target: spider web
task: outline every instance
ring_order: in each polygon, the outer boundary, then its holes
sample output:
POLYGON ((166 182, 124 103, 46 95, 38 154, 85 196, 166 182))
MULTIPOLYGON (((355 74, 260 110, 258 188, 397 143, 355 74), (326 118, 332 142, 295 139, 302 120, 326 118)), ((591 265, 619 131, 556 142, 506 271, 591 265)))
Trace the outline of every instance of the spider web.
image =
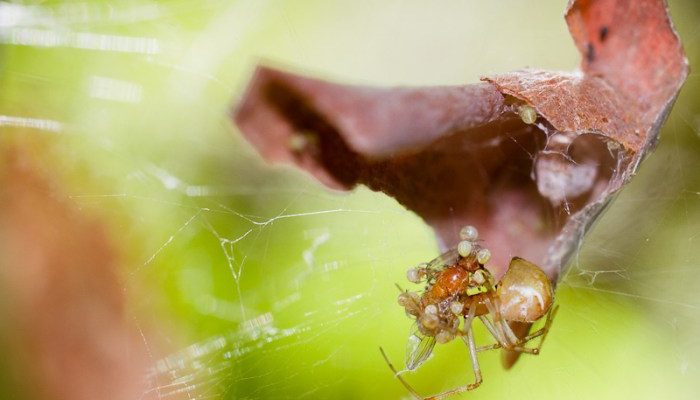
MULTIPOLYGON (((378 349, 382 345, 396 364, 401 364, 410 322, 397 305, 395 282, 405 286, 405 268, 436 256, 435 238, 421 220, 385 196, 360 187, 349 194, 331 193, 299 171, 265 165, 242 139, 226 116, 259 57, 305 67, 336 79, 373 84, 454 84, 478 80, 479 74, 531 66, 572 70, 578 58, 560 15, 564 1, 551 1, 536 7, 518 2, 447 2, 439 8, 393 1, 375 1, 362 3, 224 0, 151 2, 140 0, 116 2, 0 2, 0 38, 4 55, 0 128, 51 139, 69 159, 61 168, 71 172, 86 165, 100 174, 101 184, 76 184, 71 199, 119 220, 128 227, 123 243, 134 254, 125 268, 125 291, 130 294, 131 312, 152 361, 143 398, 169 399, 280 398, 409 398, 381 359, 378 349), (80 67, 65 61, 80 56, 80 67), (39 96, 42 106, 27 106, 39 96)), ((561 308, 540 358, 523 357, 511 372, 502 371, 496 352, 479 356, 485 381, 474 397, 562 398, 656 398, 693 398, 700 367, 700 303, 698 299, 700 243, 700 115, 697 104, 698 74, 692 74, 663 133, 660 146, 589 234, 560 283, 556 298, 561 308)), ((467 350, 457 342, 437 347, 433 358, 407 379, 426 395, 471 381, 467 350)), ((672 13, 692 62, 698 54, 697 7, 689 1, 671 1, 672 13)), ((477 327, 477 342, 486 343, 488 335, 477 327)))

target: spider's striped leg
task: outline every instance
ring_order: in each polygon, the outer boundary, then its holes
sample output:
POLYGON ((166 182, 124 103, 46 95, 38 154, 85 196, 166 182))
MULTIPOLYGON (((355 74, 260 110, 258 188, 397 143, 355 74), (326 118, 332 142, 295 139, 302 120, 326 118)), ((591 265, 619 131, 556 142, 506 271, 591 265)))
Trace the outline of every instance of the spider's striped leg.
POLYGON ((548 311, 546 320, 545 324, 542 328, 535 332, 521 339, 519 344, 523 345, 536 338, 541 337, 539 344, 536 347, 532 348, 534 354, 539 354, 541 348, 548 334, 552 324, 554 318, 558 310, 559 306, 555 305, 548 311))
POLYGON ((462 338, 469 350, 470 358, 475 378, 474 383, 458 387, 454 389, 443 392, 439 394, 428 397, 426 400, 439 400, 452 395, 476 389, 483 381, 477 357, 478 352, 475 343, 473 331, 471 324, 475 315, 475 305, 473 302, 470 307, 468 315, 465 319, 465 325, 467 328, 466 337, 462 336, 462 338))
MULTIPOLYGON (((479 347, 476 351, 483 351, 500 348, 504 348, 512 351, 537 355, 538 354, 551 327, 552 322, 558 310, 558 306, 553 306, 547 314, 547 318, 544 327, 533 333, 528 335, 523 338, 518 340, 513 344, 505 342, 502 337, 488 318, 484 316, 479 317, 482 321, 488 330, 497 342, 492 345, 479 347), (525 344, 538 337, 541 337, 540 343, 536 347, 532 348, 524 347, 525 344)), ((510 329, 510 328, 505 321, 503 321, 504 329, 510 329)))

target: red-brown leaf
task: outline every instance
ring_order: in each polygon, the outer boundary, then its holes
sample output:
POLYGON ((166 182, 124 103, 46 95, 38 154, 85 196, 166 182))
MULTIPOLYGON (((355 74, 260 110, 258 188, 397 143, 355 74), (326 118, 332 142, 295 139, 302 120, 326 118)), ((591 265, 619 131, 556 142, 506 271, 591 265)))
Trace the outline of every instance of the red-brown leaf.
POLYGON ((659 129, 688 73, 687 61, 670 22, 664 0, 582 0, 569 3, 566 18, 575 41, 583 55, 582 70, 571 73, 528 70, 484 78, 485 83, 455 87, 399 88, 375 88, 340 85, 260 67, 233 117, 245 136, 268 161, 292 163, 306 170, 332 189, 348 189, 359 183, 388 194, 421 217, 434 228, 443 247, 455 245, 460 225, 475 224, 494 255, 491 267, 497 275, 503 272, 511 256, 521 256, 541 265, 554 282, 582 238, 583 234, 618 189, 633 175, 641 159, 656 143, 659 129), (524 123, 518 115, 520 105, 533 105, 539 116, 536 126, 524 123))

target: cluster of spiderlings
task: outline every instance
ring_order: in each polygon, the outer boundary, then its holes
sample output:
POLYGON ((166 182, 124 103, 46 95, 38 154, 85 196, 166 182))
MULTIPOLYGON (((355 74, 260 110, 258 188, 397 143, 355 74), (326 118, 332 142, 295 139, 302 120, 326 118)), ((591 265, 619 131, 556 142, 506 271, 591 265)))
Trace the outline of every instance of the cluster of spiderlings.
POLYGON ((453 301, 447 310, 442 309, 435 304, 430 304, 425 307, 422 314, 419 318, 420 326, 420 331, 427 335, 434 336, 437 343, 446 343, 455 338, 459 325, 459 313, 454 313, 451 309, 453 301))
POLYGON ((405 308, 407 315, 415 317, 418 323, 418 329, 423 335, 434 336, 438 343, 446 343, 453 339, 456 335, 459 325, 459 321, 458 317, 462 310, 461 304, 454 302, 449 305, 450 311, 442 310, 435 304, 429 304, 423 307, 420 295, 414 292, 404 292, 399 295, 398 304, 405 308), (459 309, 457 309, 457 304, 459 304, 459 309))
POLYGON ((423 262, 407 271, 407 279, 413 283, 427 282, 425 290, 422 294, 410 292, 405 292, 400 295, 398 301, 405 310, 407 315, 415 317, 420 331, 424 335, 433 336, 438 343, 446 343, 453 339, 457 334, 460 322, 459 317, 464 315, 466 309, 465 302, 469 296, 485 291, 488 283, 493 283, 493 276, 482 267, 490 260, 491 254, 489 250, 478 245, 479 232, 474 226, 465 226, 460 232, 460 241, 456 248, 456 252, 459 256, 456 261, 452 261, 453 265, 442 265, 440 269, 423 262), (468 287, 454 291, 455 282, 464 282, 468 287))
MULTIPOLYGON (((461 241, 458 243, 457 250, 461 257, 469 257, 475 247, 474 243, 478 238, 478 230, 472 226, 466 226, 460 230, 460 237, 461 241)), ((480 248, 476 254, 476 259, 480 265, 485 265, 490 260, 491 254, 489 250, 485 248, 480 248)))
MULTIPOLYGON (((409 299, 403 297, 404 302, 400 301, 402 303, 409 303, 406 309, 407 313, 414 316, 418 324, 417 328, 423 335, 435 337, 436 343, 446 343, 454 339, 457 334, 460 322, 459 317, 461 315, 462 307, 457 307, 462 304, 456 302, 448 303, 428 304, 423 307, 421 305, 420 298, 416 299, 415 298, 409 299), (418 299, 418 303, 413 301, 418 299)), ((407 293, 407 295, 413 297, 412 295, 407 293)))
POLYGON ((414 283, 420 283, 427 275, 427 263, 420 263, 417 267, 409 269, 407 272, 407 281, 414 283))
POLYGON ((414 292, 402 292, 398 298, 398 304, 405 308, 407 314, 413 316, 418 317, 422 311, 420 296, 414 292))

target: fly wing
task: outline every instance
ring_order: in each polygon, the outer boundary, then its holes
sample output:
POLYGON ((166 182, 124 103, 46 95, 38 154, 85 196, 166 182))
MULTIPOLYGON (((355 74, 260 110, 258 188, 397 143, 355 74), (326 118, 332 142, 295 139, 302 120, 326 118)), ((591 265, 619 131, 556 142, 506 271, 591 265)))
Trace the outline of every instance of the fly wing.
POLYGON ((431 354, 436 342, 434 336, 426 336, 421 333, 415 323, 409 336, 406 351, 406 368, 409 370, 415 370, 427 360, 431 354))
POLYGON ((454 248, 447 251, 436 258, 429 262, 427 268, 430 269, 441 269, 446 266, 450 266, 456 263, 459 258, 459 254, 456 248, 454 248))

